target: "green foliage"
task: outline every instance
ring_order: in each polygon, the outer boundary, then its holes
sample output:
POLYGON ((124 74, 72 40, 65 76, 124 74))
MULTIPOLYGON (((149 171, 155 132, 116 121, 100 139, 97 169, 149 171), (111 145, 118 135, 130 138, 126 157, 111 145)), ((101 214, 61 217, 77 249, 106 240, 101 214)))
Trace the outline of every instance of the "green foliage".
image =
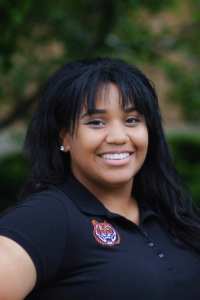
POLYGON ((173 88, 168 94, 168 98, 171 103, 180 103, 181 101, 182 106, 182 110, 185 117, 191 123, 195 124, 199 124, 200 120, 200 72, 198 68, 198 70, 194 70, 190 73, 184 72, 183 68, 175 64, 165 63, 165 69, 168 75, 171 79, 173 83, 173 88))
MULTIPOLYGON (((66 1, 62 0, 45 0, 41 1, 35 0, 0 0, 0 7, 1 20, 0 25, 0 73, 1 77, 0 92, 0 101, 12 105, 15 112, 22 103, 29 103, 26 91, 30 89, 30 85, 35 84, 37 88, 37 94, 46 81, 50 74, 67 61, 79 59, 84 57, 107 56, 123 59, 129 63, 139 65, 144 62, 164 69, 169 79, 173 84, 169 98, 173 98, 176 102, 182 105, 185 117, 189 122, 194 119, 197 123, 200 112, 199 70, 200 60, 200 27, 199 0, 172 0, 168 1, 152 0, 139 1, 135 0, 99 0, 95 1, 89 0, 66 1), (158 18, 159 12, 165 12, 166 10, 178 18, 187 11, 182 9, 186 4, 190 12, 190 18, 179 26, 175 28, 165 21, 154 30, 146 19, 158 18), (167 58, 167 53, 175 52, 184 56, 186 64, 176 64, 167 58), (58 48, 53 51, 53 45, 58 48)), ((8 124, 0 120, 0 128, 8 124)), ((20 114, 14 114, 10 121, 14 120, 20 114)), ((21 113, 20 119, 27 115, 21 113)))
POLYGON ((187 184, 194 200, 200 208, 200 149, 200 135, 196 133, 197 134, 181 133, 174 133, 167 136, 168 140, 172 153, 174 162, 180 176, 187 184))
POLYGON ((11 66, 11 55, 17 50, 18 44, 17 39, 21 32, 23 32, 23 28, 24 22, 31 8, 31 4, 30 0, 22 1, 17 2, 13 0, 8 1, 4 0, 1 0, 0 5, 0 14, 1 18, 0 27, 1 36, 0 41, 0 60, 3 70, 8 70, 11 66))

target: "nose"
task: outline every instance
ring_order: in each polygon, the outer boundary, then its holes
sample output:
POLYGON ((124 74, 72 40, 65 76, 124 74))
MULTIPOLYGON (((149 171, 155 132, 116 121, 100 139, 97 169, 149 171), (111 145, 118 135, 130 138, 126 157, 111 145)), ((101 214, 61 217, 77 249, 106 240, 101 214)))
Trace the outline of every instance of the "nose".
POLYGON ((115 123, 115 125, 111 127, 108 129, 108 133, 106 138, 106 142, 109 144, 124 144, 128 142, 129 140, 129 138, 127 134, 126 130, 123 125, 116 125, 115 123))

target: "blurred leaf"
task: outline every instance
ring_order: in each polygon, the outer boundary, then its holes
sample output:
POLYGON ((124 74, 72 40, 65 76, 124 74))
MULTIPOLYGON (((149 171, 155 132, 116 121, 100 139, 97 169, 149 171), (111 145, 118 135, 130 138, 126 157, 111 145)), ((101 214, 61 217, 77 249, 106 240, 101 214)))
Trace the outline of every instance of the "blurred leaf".
POLYGON ((173 81, 173 88, 168 93, 168 98, 171 103, 176 103, 180 104, 184 115, 187 120, 191 123, 196 124, 200 124, 200 70, 193 70, 190 74, 182 65, 182 67, 175 64, 167 63, 165 61, 165 69, 169 78, 173 81))
POLYGON ((198 133, 194 134, 186 133, 174 133, 172 134, 168 134, 167 138, 172 152, 174 162, 179 174, 188 185, 191 192, 193 198, 199 207, 200 207, 200 163, 200 136, 198 133))

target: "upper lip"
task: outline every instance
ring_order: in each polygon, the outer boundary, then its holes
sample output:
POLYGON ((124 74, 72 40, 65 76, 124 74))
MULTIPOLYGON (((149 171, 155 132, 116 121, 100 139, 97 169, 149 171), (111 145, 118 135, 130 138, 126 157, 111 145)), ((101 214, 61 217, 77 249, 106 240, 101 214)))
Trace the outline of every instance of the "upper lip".
POLYGON ((120 154, 123 153, 121 154, 126 153, 133 153, 134 151, 133 150, 129 150, 125 149, 126 150, 109 150, 104 152, 98 155, 111 154, 120 154))

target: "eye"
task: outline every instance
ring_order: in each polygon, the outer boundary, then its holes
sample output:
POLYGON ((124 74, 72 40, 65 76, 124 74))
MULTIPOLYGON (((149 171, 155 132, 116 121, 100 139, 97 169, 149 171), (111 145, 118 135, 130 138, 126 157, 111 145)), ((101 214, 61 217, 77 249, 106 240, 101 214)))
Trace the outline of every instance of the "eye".
POLYGON ((129 117, 128 120, 127 118, 125 122, 129 124, 133 124, 138 123, 141 121, 137 118, 133 117, 129 117))
POLYGON ((98 120, 94 120, 87 122, 86 125, 97 126, 103 126, 104 124, 102 121, 98 120))

